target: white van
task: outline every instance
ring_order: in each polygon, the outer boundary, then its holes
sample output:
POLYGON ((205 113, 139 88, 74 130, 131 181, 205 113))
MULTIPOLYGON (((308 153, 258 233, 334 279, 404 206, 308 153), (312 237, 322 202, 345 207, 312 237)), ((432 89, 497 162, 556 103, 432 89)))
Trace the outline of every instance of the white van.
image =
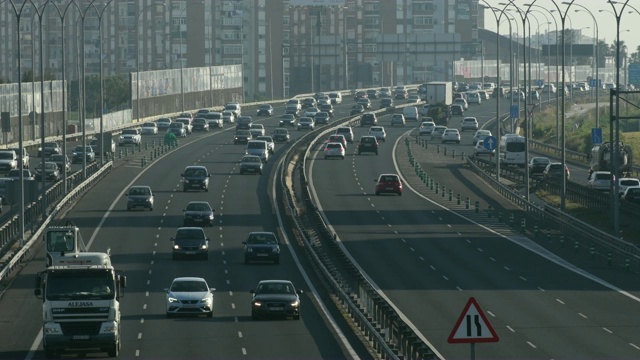
POLYGON ((267 142, 263 140, 250 140, 247 144, 246 155, 254 155, 259 156, 264 163, 268 162, 269 154, 269 150, 267 142))
POLYGON ((406 121, 417 121, 419 120, 419 116, 417 107, 413 106, 408 106, 410 107, 404 107, 403 110, 403 114, 406 121))
POLYGON ((342 102, 342 94, 338 92, 331 92, 333 93, 329 93, 329 97, 332 104, 341 104, 342 102))

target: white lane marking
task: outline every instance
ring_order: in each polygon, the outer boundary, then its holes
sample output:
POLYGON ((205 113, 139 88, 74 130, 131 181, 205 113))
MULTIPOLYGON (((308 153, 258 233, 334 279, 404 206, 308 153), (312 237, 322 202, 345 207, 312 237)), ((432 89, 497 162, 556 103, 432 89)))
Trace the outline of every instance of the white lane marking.
POLYGON ((537 348, 534 344, 529 341, 525 342, 532 347, 532 348, 537 349, 537 348))
POLYGON ((235 303, 231 303, 231 308, 233 309, 237 308, 235 306, 235 303))
POLYGON ((242 353, 243 355, 247 355, 247 352, 245 348, 242 348, 242 353))
POLYGON ((484 311, 490 315, 490 316, 495 317, 495 313, 494 315, 491 311, 484 311))
POLYGON ((589 318, 587 316, 581 313, 578 313, 580 316, 586 319, 589 318))
POLYGON ((140 321, 141 324, 144 324, 145 321, 144 318, 141 318, 140 321))
POLYGON ((612 331, 605 327, 602 327, 603 330, 611 334, 614 333, 612 331))
POLYGON ((519 276, 520 279, 524 281, 527 281, 527 279, 521 276, 519 276))
POLYGON ((138 357, 139 357, 140 353, 140 351, 138 348, 135 352, 135 356, 138 357))
POLYGON ((558 301, 559 303, 564 305, 565 304, 562 300, 558 299, 556 299, 557 303, 558 301))
POLYGON ((147 308, 147 304, 145 304, 147 303, 143 304, 143 310, 146 310, 147 308))
POLYGON ((516 333, 515 332, 515 330, 509 326, 507 324, 506 328, 512 332, 516 333))
POLYGON ((639 347, 633 343, 630 343, 628 344, 638 350, 640 350, 640 347, 639 347))
POLYGON ((241 331, 238 331, 238 336, 239 338, 243 338, 243 335, 241 331))
POLYGON ((142 338, 142 333, 138 333, 138 334, 137 338, 140 339, 142 338))

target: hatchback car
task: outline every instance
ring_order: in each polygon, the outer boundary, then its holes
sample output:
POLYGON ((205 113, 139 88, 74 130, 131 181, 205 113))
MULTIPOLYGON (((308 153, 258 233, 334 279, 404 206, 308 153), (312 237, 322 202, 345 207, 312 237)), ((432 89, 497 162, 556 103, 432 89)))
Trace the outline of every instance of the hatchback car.
POLYGON ((492 136, 492 134, 490 130, 477 130, 474 135, 473 140, 473 145, 477 144, 477 142, 483 140, 487 137, 492 136))
POLYGON ((127 199, 127 211, 139 207, 146 209, 153 210, 154 202, 154 194, 149 186, 132 186, 126 195, 127 199))
POLYGON ((361 105, 365 110, 371 109, 371 101, 367 98, 361 98, 357 100, 357 104, 361 105))
POLYGON ((175 236, 169 240, 173 242, 172 253, 172 259, 175 260, 182 256, 195 257, 199 257, 206 260, 209 256, 209 239, 201 227, 181 227, 177 229, 175 236))
POLYGON ((262 140, 267 142, 268 149, 271 155, 272 154, 273 154, 275 150, 275 143, 272 137, 273 136, 269 136, 265 135, 263 136, 258 136, 254 139, 257 140, 262 140))
POLYGON ((355 115, 363 113, 365 110, 363 106, 359 104, 356 104, 352 106, 350 110, 350 115, 355 115))
MULTIPOLYGON (((12 169, 4 176, 7 178, 14 179, 12 180, 19 181, 20 179, 20 170, 18 169, 12 169)), ((22 174, 23 172, 23 179, 26 181, 35 180, 34 174, 32 174, 30 170, 26 169, 23 169, 22 174)))
POLYGON ((461 128, 460 132, 461 131, 470 130, 477 131, 479 126, 477 119, 474 117, 465 117, 462 121, 461 128))
POLYGON ((394 105, 394 102, 392 98, 383 98, 380 100, 379 107, 381 109, 391 107, 395 106, 394 105))
POLYGON ((298 123, 297 127, 298 131, 305 130, 314 130, 315 126, 315 123, 312 117, 301 117, 298 122, 298 123))
POLYGON ((377 140, 375 136, 362 136, 359 141, 357 151, 359 156, 360 155, 364 153, 372 153, 376 155, 378 155, 378 149, 379 145, 377 140))
POLYGON ((330 118, 330 114, 326 112, 320 111, 315 114, 314 119, 315 123, 320 124, 326 124, 328 123, 330 118))
POLYGON ((345 157, 345 149, 342 144, 343 143, 335 142, 330 142, 325 145, 324 154, 324 159, 335 158, 339 158, 344 159, 345 157))
POLYGON ((619 178, 618 181, 619 194, 622 195, 626 189, 626 188, 631 187, 640 187, 640 180, 635 178, 619 178))
POLYGON ((46 161, 46 162, 38 164, 35 170, 35 179, 39 181, 43 178, 47 181, 58 181, 60 178, 60 172, 56 163, 46 161))
POLYGON ((256 320, 263 317, 277 316, 278 317, 291 317, 295 320, 299 320, 301 315, 301 305, 299 295, 303 293, 302 290, 296 290, 292 282, 285 280, 264 280, 259 282, 255 289, 249 290, 253 295, 251 302, 251 315, 252 319, 256 320))
POLYGON ((76 147, 73 152, 72 161, 72 163, 82 163, 83 161, 83 157, 86 158, 86 162, 89 163, 94 162, 96 158, 95 153, 91 147, 87 145, 84 149, 80 144, 80 146, 76 146, 76 147))
POLYGON ((236 130, 235 134, 234 135, 234 144, 244 144, 248 143, 249 140, 252 139, 252 135, 250 130, 236 130))
POLYGON ((209 187, 208 189, 210 174, 205 166, 187 166, 184 171, 181 175, 184 179, 183 184, 183 191, 185 192, 188 190, 196 189, 200 190, 201 189, 208 193, 209 187))
POLYGON ((530 161, 528 165, 529 169, 529 175, 530 177, 539 176, 543 176, 544 170, 546 169, 547 165, 551 163, 550 159, 546 157, 533 157, 530 161))
POLYGON ((326 142, 326 143, 337 142, 341 143, 343 146, 346 151, 347 146, 347 142, 344 136, 345 135, 337 134, 331 134, 326 142))
POLYGON ((292 114, 284 114, 280 116, 279 122, 279 126, 281 127, 288 126, 295 127, 297 123, 296 118, 297 117, 292 114))
POLYGON ((37 156, 41 158, 42 154, 43 152, 46 158, 47 157, 54 154, 60 154, 62 153, 62 149, 58 143, 56 142, 45 142, 43 147, 39 147, 38 150, 37 156))
POLYGON ((383 126, 371 126, 368 131, 368 135, 375 136, 378 141, 386 142, 386 132, 383 126))
POLYGON ((214 215, 215 211, 208 202, 204 201, 192 201, 187 204, 186 209, 183 209, 183 226, 195 225, 197 226, 201 224, 208 226, 213 226, 213 224, 215 217, 214 215))
POLYGON ((621 200, 631 203, 638 204, 640 204, 640 186, 634 186, 630 187, 627 187, 621 196, 621 200))
POLYGON ((313 118, 320 110, 316 107, 310 107, 306 109, 305 110, 303 114, 304 117, 311 117, 313 118))
POLYGON ((227 110, 226 110, 222 112, 223 123, 234 123, 236 120, 236 116, 234 112, 227 110))
POLYGON ((478 92, 470 92, 472 93, 468 93, 468 103, 471 104, 475 104, 480 105, 482 102, 482 98, 478 92))
POLYGON ((241 160, 240 164, 239 171, 241 175, 249 173, 256 174, 262 174, 263 167, 263 163, 260 157, 255 155, 244 155, 241 160))
POLYGON ((435 126, 431 134, 431 139, 433 140, 435 139, 440 140, 442 136, 447 128, 446 126, 438 125, 439 126, 435 126))
POLYGON ((419 131, 419 135, 431 135, 431 134, 436 126, 434 122, 430 121, 424 121, 420 124, 419 131))
POLYGON ((249 130, 253 124, 252 118, 249 116, 241 116, 237 118, 236 123, 236 130, 249 130))
POLYGON ((334 134, 343 135, 348 143, 353 143, 354 139, 352 128, 348 126, 340 126, 342 127, 338 127, 334 133, 334 134))
POLYGON ((364 113, 361 117, 360 124, 362 126, 370 126, 377 125, 378 121, 377 120, 376 114, 372 112, 366 112, 368 113, 364 113))
POLYGON ((405 126, 405 118, 403 114, 393 114, 391 118, 391 122, 390 124, 392 127, 397 125, 400 126, 405 126))
POLYGON ((402 196, 402 183, 399 175, 395 174, 381 174, 378 178, 374 180, 376 182, 375 191, 375 195, 379 195, 385 193, 393 193, 402 196))
POLYGON ((561 178, 563 172, 567 180, 570 178, 570 173, 569 169, 565 164, 564 171, 562 169, 562 163, 556 162, 552 162, 547 165, 547 166, 543 172, 543 176, 545 179, 554 178, 561 178))
POLYGON ((59 154, 55 154, 57 155, 51 155, 47 161, 55 163, 60 171, 62 173, 65 168, 67 173, 71 173, 71 162, 67 156, 65 155, 59 154))
POLYGON ((475 144, 474 149, 474 156, 483 156, 487 155, 489 156, 495 154, 495 149, 491 150, 487 149, 484 145, 484 140, 480 140, 475 144))
POLYGON ((255 155, 259 157, 264 163, 268 162, 270 154, 269 150, 268 145, 266 141, 260 140, 252 140, 247 143, 247 147, 245 153, 248 155, 255 155))
POLYGON ((590 174, 587 184, 587 188, 588 187, 595 190, 604 191, 609 191, 611 182, 613 176, 613 181, 615 181, 615 177, 610 172, 606 171, 595 171, 590 174))
POLYGON ((441 140, 442 143, 453 142, 457 143, 458 145, 460 142, 460 134, 458 130, 456 129, 446 129, 442 135, 441 140))
POLYGON ((463 115, 463 114, 465 110, 463 106, 459 104, 454 104, 450 106, 451 111, 451 115, 463 115))
POLYGON ((247 264, 253 261, 268 261, 279 265, 280 259, 280 250, 278 238, 273 232, 250 232, 246 241, 243 242, 244 248, 244 263, 247 264))
POLYGON ((210 127, 208 121, 204 118, 195 118, 192 123, 192 127, 193 131, 196 131, 209 132, 210 127))
POLYGON ((466 111, 468 108, 468 103, 464 98, 454 99, 454 104, 461 105, 466 111))
POLYGON ((197 277, 180 277, 174 279, 170 287, 165 289, 166 295, 166 316, 171 317, 182 314, 196 314, 194 315, 204 314, 208 317, 212 317, 213 313, 213 306, 214 302, 213 295, 215 288, 209 288, 205 279, 197 277))
POLYGON ((167 131, 172 133, 177 137, 186 137, 187 134, 185 125, 183 123, 179 122, 174 122, 169 125, 169 126, 167 131))
POLYGON ((264 136, 265 134, 265 129, 263 124, 254 124, 256 123, 252 124, 249 130, 253 138, 255 138, 259 136, 264 136))

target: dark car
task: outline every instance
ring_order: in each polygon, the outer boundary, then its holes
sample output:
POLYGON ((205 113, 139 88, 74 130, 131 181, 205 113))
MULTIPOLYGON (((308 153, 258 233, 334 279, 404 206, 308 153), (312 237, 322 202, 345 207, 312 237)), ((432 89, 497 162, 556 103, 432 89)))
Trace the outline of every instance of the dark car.
POLYGON ((358 101, 356 100, 363 98, 367 98, 368 96, 366 92, 367 91, 358 91, 355 93, 354 100, 354 101, 358 101))
POLYGON ((367 113, 363 114, 360 121, 360 125, 363 126, 372 126, 377 125, 377 118, 375 114, 376 113, 367 113))
POLYGON ((241 116, 237 119, 236 124, 236 130, 246 130, 250 129, 252 124, 253 124, 252 118, 249 116, 241 116))
POLYGON ((621 200, 632 203, 636 204, 640 204, 640 187, 630 187, 626 189, 625 190, 625 191, 621 197, 621 200))
POLYGON ((192 122, 192 127, 193 131, 199 131, 208 132, 210 127, 209 126, 207 119, 203 118, 194 118, 192 122))
POLYGON ((67 156, 65 155, 59 154, 55 154, 57 155, 51 155, 48 159, 47 161, 55 163, 62 174, 62 172, 65 167, 68 174, 71 170, 71 162, 67 156))
POLYGON ((328 113, 330 117, 333 117, 334 115, 334 108, 332 104, 321 104, 319 107, 320 112, 324 112, 328 113))
POLYGON ((359 104, 356 104, 352 106, 350 111, 350 115, 355 115, 363 113, 365 110, 363 106, 359 104))
POLYGON ((46 181, 56 181, 60 180, 60 171, 55 163, 48 161, 43 162, 45 163, 40 163, 36 169, 36 180, 42 180, 43 175, 45 180, 46 181))
POLYGON ((370 90, 366 90, 367 95, 369 99, 377 99, 379 95, 379 94, 378 90, 374 89, 368 89, 370 90))
POLYGON ((305 109, 309 107, 315 107, 317 103, 316 99, 312 97, 310 98, 304 98, 302 101, 302 108, 305 109))
POLYGON ((186 209, 183 209, 183 226, 189 226, 190 224, 197 225, 202 224, 208 226, 212 226, 214 221, 214 214, 215 210, 211 207, 209 203, 205 201, 192 201, 187 204, 186 209))
POLYGON ((185 192, 192 189, 202 189, 206 192, 208 192, 209 179, 211 175, 208 172, 207 168, 203 166, 187 166, 184 171, 181 175, 184 179, 183 184, 183 191, 185 192))
POLYGON ((268 104, 261 104, 257 110, 257 116, 272 116, 273 114, 273 109, 272 105, 268 104))
POLYGON ((570 179, 570 173, 569 169, 565 164, 564 168, 564 172, 562 169, 563 169, 562 163, 557 162, 553 162, 548 164, 543 173, 544 178, 546 179, 553 178, 562 178, 563 172, 566 179, 570 179))
POLYGON ((240 167, 239 171, 241 175, 247 173, 262 174, 263 166, 262 160, 259 156, 255 155, 244 155, 241 160, 240 167))
POLYGON ((407 99, 409 95, 407 91, 405 90, 399 90, 394 92, 394 98, 397 99, 403 99, 401 100, 407 99))
POLYGON ((252 137, 250 130, 237 130, 234 135, 234 144, 246 144, 252 137))
POLYGON ((375 136, 362 136, 358 144, 358 155, 361 155, 363 153, 373 153, 378 156, 378 149, 379 145, 377 140, 375 136))
POLYGON ((83 161, 83 157, 86 157, 86 163, 90 163, 95 161, 95 153, 91 147, 87 145, 85 149, 84 147, 80 145, 81 146, 76 146, 76 147, 73 152, 72 163, 82 163, 83 161))
POLYGON ((253 295, 251 302, 251 315, 254 320, 263 317, 271 316, 286 317, 291 317, 296 320, 300 320, 300 301, 299 294, 303 294, 302 290, 296 290, 291 282, 287 280, 264 280, 259 282, 255 290, 250 291, 253 295))
POLYGON ((128 192, 125 196, 127 196, 127 212, 137 207, 141 207, 145 209, 153 210, 154 202, 154 194, 149 186, 132 186, 128 192))
POLYGON ((320 111, 321 112, 317 112, 314 117, 314 120, 316 124, 328 124, 328 123, 330 119, 330 114, 326 112, 320 111))
POLYGON ((42 156, 42 153, 44 153, 45 157, 49 157, 51 155, 55 154, 59 154, 63 153, 61 148, 57 142, 45 142, 43 148, 39 148, 37 156, 40 157, 42 156))
POLYGON ((292 114, 284 114, 280 116, 279 122, 279 126, 288 126, 295 127, 296 125, 296 117, 292 114))
POLYGON ((175 236, 169 240, 173 242, 172 259, 175 260, 182 256, 187 256, 200 257, 204 259, 208 259, 209 239, 202 228, 198 227, 179 227, 175 236))
POLYGON ((274 142, 281 143, 288 143, 290 140, 290 135, 287 129, 281 128, 276 128, 272 133, 272 137, 274 142))
POLYGON ((391 98, 383 98, 380 100, 380 104, 379 106, 382 110, 382 108, 393 107, 394 105, 393 99, 391 98))
POLYGON ((362 106, 366 109, 371 109, 371 101, 367 98, 361 98, 357 100, 357 104, 363 105, 362 106))
POLYGON ((273 232, 251 232, 248 236, 247 240, 243 242, 244 246, 244 262, 246 264, 252 261, 268 261, 279 265, 280 259, 280 250, 278 238, 273 232))
POLYGON ((375 194, 379 195, 383 193, 393 193, 402 196, 402 183, 399 176, 396 174, 381 174, 378 179, 373 180, 376 182, 375 190, 375 194))
POLYGON ((531 177, 538 176, 542 176, 547 166, 547 165, 551 163, 550 159, 546 157, 533 157, 530 161, 528 165, 529 171, 529 176, 531 177))

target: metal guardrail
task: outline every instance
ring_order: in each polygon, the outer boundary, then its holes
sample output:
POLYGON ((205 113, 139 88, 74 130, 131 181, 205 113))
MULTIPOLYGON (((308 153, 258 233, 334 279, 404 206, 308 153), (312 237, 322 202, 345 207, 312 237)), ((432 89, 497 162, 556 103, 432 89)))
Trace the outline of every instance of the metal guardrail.
MULTIPOLYGON (((331 290, 337 303, 343 308, 379 355, 383 358, 432 359, 437 357, 423 339, 411 328, 393 305, 386 301, 385 297, 374 287, 360 271, 338 238, 328 227, 312 199, 305 171, 307 158, 319 142, 321 137, 341 125, 358 125, 360 120, 359 115, 350 117, 345 120, 326 125, 304 135, 294 143, 286 154, 284 164, 293 164, 300 175, 300 190, 297 194, 287 183, 293 182, 292 170, 283 168, 280 180, 289 214, 295 226, 296 232, 304 242, 304 246, 331 290)), ((394 107, 372 112, 379 114, 396 111, 394 107)))

